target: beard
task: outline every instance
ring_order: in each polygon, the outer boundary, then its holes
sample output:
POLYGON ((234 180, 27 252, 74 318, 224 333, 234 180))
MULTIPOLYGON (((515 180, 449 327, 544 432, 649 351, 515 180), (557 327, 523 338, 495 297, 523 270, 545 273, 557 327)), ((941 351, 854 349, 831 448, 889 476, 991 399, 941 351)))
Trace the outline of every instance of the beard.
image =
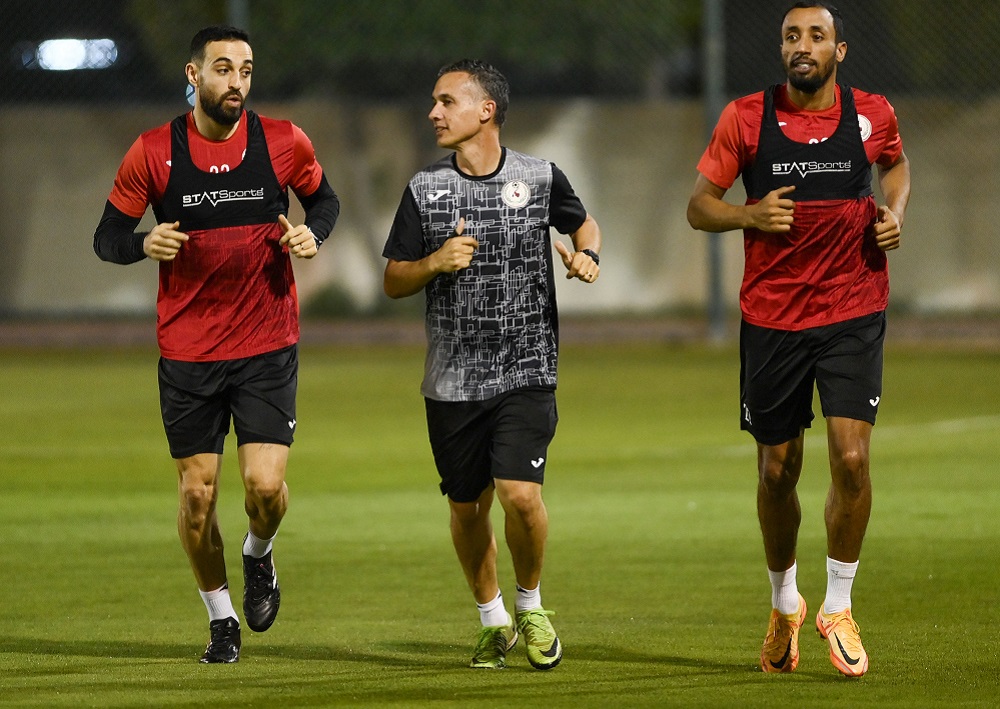
POLYGON ((201 107, 208 117, 220 125, 231 126, 238 122, 242 113, 245 100, 239 92, 230 92, 220 97, 212 95, 207 95, 203 93, 199 95, 199 100, 201 107), (240 97, 240 103, 238 107, 231 107, 226 105, 225 100, 234 95, 240 97))
POLYGON ((833 61, 825 67, 817 66, 815 74, 810 77, 805 77, 798 74, 793 71, 790 64, 786 66, 786 72, 790 86, 803 93, 810 94, 814 94, 827 83, 834 71, 836 65, 833 61))

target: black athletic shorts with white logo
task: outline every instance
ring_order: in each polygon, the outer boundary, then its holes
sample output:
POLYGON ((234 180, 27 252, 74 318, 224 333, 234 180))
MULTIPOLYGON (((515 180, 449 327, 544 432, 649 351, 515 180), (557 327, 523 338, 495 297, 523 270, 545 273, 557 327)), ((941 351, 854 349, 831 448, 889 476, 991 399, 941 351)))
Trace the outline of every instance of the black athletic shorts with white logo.
POLYGON ((762 445, 777 445, 798 437, 802 429, 809 428, 814 417, 812 407, 814 382, 818 392, 824 417, 843 417, 875 423, 881 396, 886 319, 884 311, 830 325, 811 328, 800 331, 786 331, 761 327, 742 322, 740 338, 741 366, 741 428, 749 432, 762 445))
POLYGON ((247 358, 208 362, 189 362, 160 358, 158 366, 161 412, 172 458, 178 459, 202 453, 222 453, 224 440, 229 431, 231 418, 237 437, 237 445, 248 443, 274 443, 291 446, 296 423, 296 396, 298 365, 298 346, 292 345, 280 350, 247 358))
POLYGON ((429 438, 437 469, 441 478, 440 490, 454 502, 471 502, 476 500, 495 478, 543 483, 548 446, 554 436, 558 419, 554 390, 532 387, 512 390, 483 401, 447 402, 425 399, 429 438))

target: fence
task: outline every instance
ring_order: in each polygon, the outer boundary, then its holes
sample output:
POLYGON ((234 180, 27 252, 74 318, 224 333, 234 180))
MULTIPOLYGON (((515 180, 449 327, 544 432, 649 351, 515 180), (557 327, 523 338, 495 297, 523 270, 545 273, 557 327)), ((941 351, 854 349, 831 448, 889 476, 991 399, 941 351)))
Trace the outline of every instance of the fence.
MULTIPOLYGON (((0 2, 0 205, 9 217, 0 224, 0 243, 9 257, 0 266, 0 314, 145 312, 153 308, 156 272, 151 263, 125 269, 98 262, 89 242, 120 159, 137 134, 185 110, 183 69, 192 32, 206 24, 237 19, 252 32, 256 65, 251 103, 264 114, 291 118, 308 132, 345 208, 333 246, 299 273, 303 300, 367 314, 387 307, 380 294, 381 244, 408 175, 437 156, 424 116, 437 67, 462 56, 483 56, 502 68, 512 83, 513 98, 504 143, 554 160, 565 170, 606 233, 602 289, 569 292, 564 309, 641 312, 704 308, 708 292, 705 239, 688 228, 683 213, 707 131, 701 88, 706 67, 701 60, 703 0, 515 0, 466 3, 455 0, 228 2, 135 0, 131 2, 0 2)), ((888 95, 897 111, 915 182, 901 250, 892 254, 893 306, 919 313, 1000 310, 1000 262, 995 257, 997 234, 998 75, 988 60, 1000 43, 1000 23, 994 2, 966 0, 840 0, 850 52, 838 75, 843 82, 888 95)), ((722 1, 725 94, 731 98, 783 80, 778 54, 785 0, 722 1)), ((743 261, 740 238, 734 234, 723 237, 722 271, 725 301, 733 306, 743 261)))

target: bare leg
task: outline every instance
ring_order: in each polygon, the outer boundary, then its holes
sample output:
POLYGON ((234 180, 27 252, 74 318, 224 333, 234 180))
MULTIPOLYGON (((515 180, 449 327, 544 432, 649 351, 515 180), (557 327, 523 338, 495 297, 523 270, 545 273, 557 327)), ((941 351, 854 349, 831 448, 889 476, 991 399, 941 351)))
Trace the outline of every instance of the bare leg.
POLYGON ((199 589, 203 591, 212 591, 222 587, 227 580, 222 538, 216 513, 218 486, 222 457, 210 452, 176 460, 179 477, 178 489, 179 495, 178 531, 182 545, 190 561, 199 589))
POLYGON ((539 483, 496 479, 497 496, 505 512, 505 537, 511 553, 517 584, 524 589, 535 589, 539 585, 548 530, 548 515, 541 495, 542 487, 539 483))
POLYGON ((484 604, 495 599, 499 591, 496 566, 497 546, 490 517, 490 511, 494 495, 493 487, 487 487, 477 501, 464 503, 449 500, 451 513, 450 526, 453 543, 469 586, 477 603, 484 604))
POLYGON ((245 507, 249 520, 249 526, 254 535, 261 539, 270 539, 275 535, 288 506, 288 490, 285 479, 289 448, 279 444, 248 443, 241 446, 238 450, 240 468, 245 490, 245 507))
POLYGON ((832 417, 827 420, 831 479, 831 485, 826 502, 825 513, 828 541, 828 557, 839 561, 852 563, 858 560, 870 516, 872 501, 872 489, 870 475, 870 442, 872 425, 863 421, 838 417, 832 417))
POLYGON ((803 433, 798 438, 776 446, 758 445, 758 467, 759 475, 757 499, 758 516, 763 538, 768 568, 773 571, 783 571, 789 569, 795 561, 798 529, 801 521, 801 510, 796 488, 801 473, 803 461, 803 433))

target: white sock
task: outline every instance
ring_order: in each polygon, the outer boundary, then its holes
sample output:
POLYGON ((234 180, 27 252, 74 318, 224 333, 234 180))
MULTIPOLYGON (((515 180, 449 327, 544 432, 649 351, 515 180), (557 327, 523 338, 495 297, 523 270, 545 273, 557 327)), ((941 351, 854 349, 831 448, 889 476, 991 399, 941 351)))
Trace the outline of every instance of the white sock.
POLYGON ((228 583, 213 591, 199 591, 208 611, 210 622, 221 619, 230 618, 238 619, 230 598, 228 583))
POLYGON ((791 615, 799 611, 799 594, 796 580, 797 562, 793 562, 792 566, 787 571, 774 571, 767 569, 772 589, 772 607, 778 610, 783 615, 791 615))
POLYGON ((264 540, 255 536, 249 529, 243 544, 243 554, 255 558, 260 558, 266 555, 272 548, 273 536, 269 539, 264 540))
POLYGON ((824 603, 824 613, 829 614, 841 612, 851 607, 851 591, 859 562, 848 563, 835 560, 828 556, 826 561, 828 576, 826 595, 824 603))
POLYGON ((496 627, 509 625, 511 622, 510 616, 505 609, 503 601, 502 595, 499 591, 495 599, 485 604, 476 604, 479 611, 482 625, 485 627, 496 627))
POLYGON ((531 590, 524 589, 516 585, 517 595, 515 605, 516 611, 521 611, 539 609, 543 607, 541 602, 540 589, 540 583, 535 589, 531 590))

